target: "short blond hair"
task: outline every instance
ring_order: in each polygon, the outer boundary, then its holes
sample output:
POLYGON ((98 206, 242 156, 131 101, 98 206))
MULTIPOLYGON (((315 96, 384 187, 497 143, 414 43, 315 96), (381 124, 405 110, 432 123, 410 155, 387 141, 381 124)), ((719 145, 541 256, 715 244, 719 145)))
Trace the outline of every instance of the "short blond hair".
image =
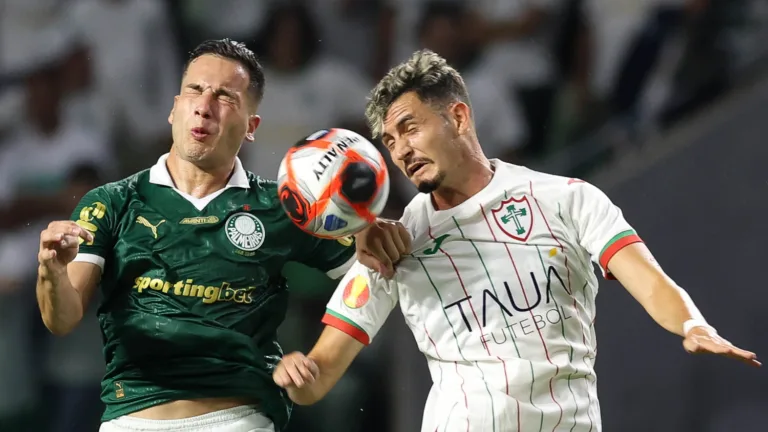
POLYGON ((402 95, 411 91, 415 92, 423 102, 433 104, 460 101, 470 105, 469 96, 463 79, 457 70, 450 66, 445 59, 430 50, 425 49, 417 51, 406 61, 392 68, 371 91, 365 111, 366 121, 371 131, 373 138, 377 139, 381 137, 384 119, 391 104, 402 95))

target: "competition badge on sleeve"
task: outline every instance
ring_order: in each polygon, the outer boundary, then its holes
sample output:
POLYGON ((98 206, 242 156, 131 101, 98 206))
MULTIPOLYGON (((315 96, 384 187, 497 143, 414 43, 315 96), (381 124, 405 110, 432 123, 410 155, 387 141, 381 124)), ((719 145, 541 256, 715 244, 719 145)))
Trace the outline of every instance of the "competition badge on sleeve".
POLYGON ((345 287, 343 294, 343 300, 345 305, 350 308, 355 309, 359 308, 366 304, 370 296, 370 291, 367 279, 363 276, 358 275, 349 281, 345 287))

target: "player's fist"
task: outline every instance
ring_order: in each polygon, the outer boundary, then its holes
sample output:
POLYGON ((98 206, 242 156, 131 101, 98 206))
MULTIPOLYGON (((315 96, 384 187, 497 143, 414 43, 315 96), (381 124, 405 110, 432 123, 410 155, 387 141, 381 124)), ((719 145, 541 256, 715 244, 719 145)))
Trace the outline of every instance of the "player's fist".
POLYGON ((400 222, 378 219, 377 221, 355 235, 358 261, 367 267, 380 273, 386 278, 394 276, 394 265, 400 260, 402 256, 411 253, 411 236, 400 222))
POLYGON ((86 230, 80 227, 74 221, 55 221, 50 223, 48 227, 41 232, 38 259, 41 271, 47 271, 59 273, 65 270, 67 264, 74 260, 79 250, 80 239, 92 241, 94 236, 86 230))
POLYGON ((755 353, 738 348, 717 334, 717 332, 710 328, 702 326, 690 328, 683 341, 683 345, 686 351, 692 354, 710 353, 739 360, 753 366, 761 366, 755 353))
POLYGON ((273 380, 279 386, 286 389, 291 387, 300 388, 313 383, 317 378, 319 373, 319 369, 315 362, 299 352, 294 352, 284 356, 273 373, 273 380))

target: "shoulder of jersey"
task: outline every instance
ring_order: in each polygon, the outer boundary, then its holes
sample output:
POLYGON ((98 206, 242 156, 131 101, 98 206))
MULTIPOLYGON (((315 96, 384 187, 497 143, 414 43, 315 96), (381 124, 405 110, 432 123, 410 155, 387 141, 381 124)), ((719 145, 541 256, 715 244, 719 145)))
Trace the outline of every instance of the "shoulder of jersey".
POLYGON ((533 182, 534 194, 536 194, 536 189, 545 189, 546 192, 554 192, 558 189, 565 190, 572 186, 587 183, 581 179, 557 175, 534 170, 527 167, 519 166, 505 163, 504 165, 513 170, 506 174, 518 181, 523 181, 526 183, 533 182))
POLYGON ((247 170, 247 176, 251 187, 257 189, 265 191, 276 191, 278 186, 277 181, 269 179, 264 178, 253 173, 247 170))
POLYGON ((94 189, 94 191, 100 191, 108 196, 112 199, 116 199, 127 198, 131 193, 143 185, 149 185, 149 169, 145 169, 122 179, 107 183, 94 189))
POLYGON ((278 185, 277 181, 261 177, 249 171, 247 173, 251 192, 257 194, 257 199, 262 202, 266 202, 273 206, 279 207, 280 205, 278 194, 278 185))

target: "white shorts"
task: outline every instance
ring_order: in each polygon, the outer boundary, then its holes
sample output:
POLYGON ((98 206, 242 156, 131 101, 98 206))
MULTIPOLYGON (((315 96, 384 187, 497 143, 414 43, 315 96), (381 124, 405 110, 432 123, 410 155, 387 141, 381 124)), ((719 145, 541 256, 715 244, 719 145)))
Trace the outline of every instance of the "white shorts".
POLYGON ((128 416, 122 416, 101 424, 99 432, 198 432, 275 432, 274 426, 271 420, 252 406, 240 406, 198 416, 174 420, 152 420, 128 416))

